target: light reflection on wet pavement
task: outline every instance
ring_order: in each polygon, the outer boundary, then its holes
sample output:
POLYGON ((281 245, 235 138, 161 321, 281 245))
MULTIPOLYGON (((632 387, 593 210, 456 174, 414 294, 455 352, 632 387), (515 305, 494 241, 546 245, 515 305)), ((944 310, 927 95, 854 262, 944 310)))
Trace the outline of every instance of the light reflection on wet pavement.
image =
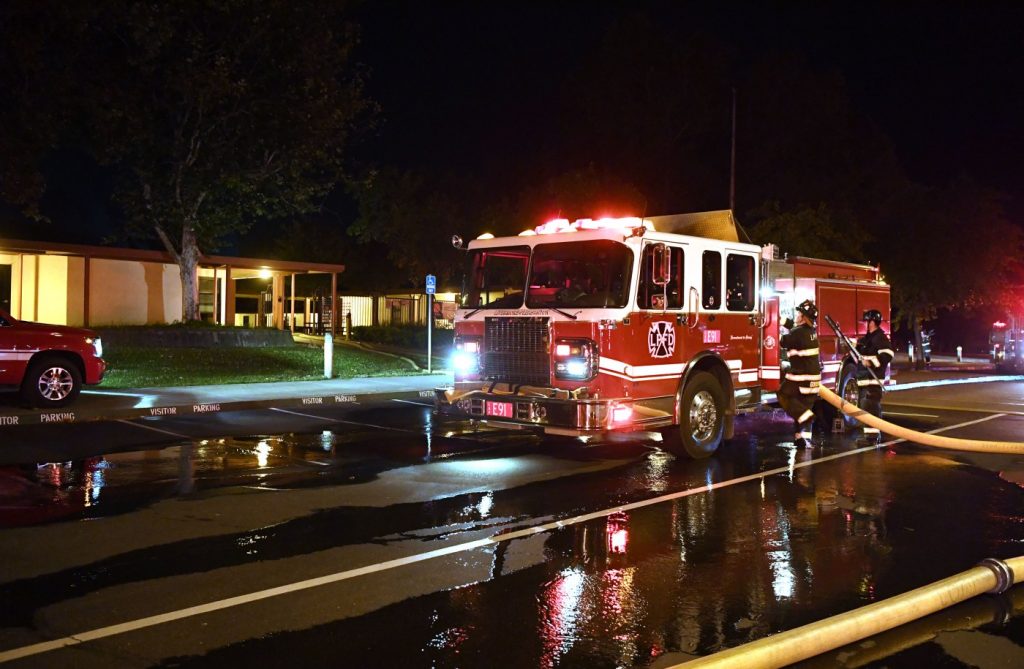
MULTIPOLYGON (((932 451, 882 449, 809 467, 795 466, 811 458, 853 448, 850 437, 829 439, 821 449, 802 450, 780 440, 789 423, 769 414, 741 421, 737 435, 713 458, 702 461, 679 460, 659 450, 654 442, 580 449, 521 439, 482 456, 464 442, 350 431, 215 440, 19 471, 41 509, 63 508, 63 515, 35 517, 23 510, 0 517, 0 521, 27 517, 36 522, 123 512, 163 497, 211 494, 234 487, 305 488, 367 481, 390 469, 426 461, 452 459, 469 470, 512 460, 508 457, 553 447, 554 457, 583 460, 625 455, 619 468, 503 490, 473 492, 443 499, 375 508, 339 507, 254 531, 159 546, 102 563, 0 586, 0 599, 17 604, 4 615, 4 626, 30 625, 35 612, 52 603, 116 585, 179 574, 313 553, 337 546, 410 540, 431 540, 543 517, 563 518, 777 468, 784 471, 750 483, 718 489, 473 551, 465 560, 489 563, 489 577, 472 576, 446 589, 383 605, 364 615, 337 619, 295 631, 271 633, 194 656, 166 658, 164 666, 233 666, 290 662, 352 666, 569 667, 666 666, 888 597, 967 568, 981 557, 1017 555, 1024 546, 1021 487, 1006 476, 932 451)), ((949 632, 996 635, 1016 650, 1024 644, 1019 588, 1001 597, 988 597, 924 620, 908 634, 841 651, 805 664, 809 666, 970 666, 971 648, 949 632)), ((413 578, 430 564, 407 568, 400 578, 413 578)))

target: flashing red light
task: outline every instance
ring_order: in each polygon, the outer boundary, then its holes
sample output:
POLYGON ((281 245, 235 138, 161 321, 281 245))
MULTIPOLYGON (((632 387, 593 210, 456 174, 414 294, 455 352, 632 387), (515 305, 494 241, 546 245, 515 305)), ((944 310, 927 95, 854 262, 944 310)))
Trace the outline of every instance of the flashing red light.
POLYGON ((617 406, 613 408, 612 416, 614 423, 624 423, 630 421, 633 414, 633 410, 632 406, 625 405, 627 406, 617 406))
POLYGON ((571 348, 569 344, 557 344, 555 352, 556 356, 560 357, 564 357, 569 356, 571 352, 571 348))
POLYGON ((571 222, 563 218, 553 219, 536 228, 535 233, 540 234, 550 234, 566 232, 576 232, 580 230, 613 229, 635 229, 645 225, 643 219, 636 217, 604 217, 596 219, 586 218, 571 222))

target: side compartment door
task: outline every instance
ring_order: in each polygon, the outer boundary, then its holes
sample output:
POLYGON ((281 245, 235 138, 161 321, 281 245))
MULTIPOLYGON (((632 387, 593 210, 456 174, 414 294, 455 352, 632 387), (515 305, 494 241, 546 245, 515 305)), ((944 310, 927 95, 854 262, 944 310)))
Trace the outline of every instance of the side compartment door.
POLYGON ((773 392, 777 391, 781 384, 780 347, 780 326, 779 319, 780 301, 778 295, 774 295, 764 300, 764 324, 762 346, 762 358, 760 370, 761 385, 764 391, 773 392))

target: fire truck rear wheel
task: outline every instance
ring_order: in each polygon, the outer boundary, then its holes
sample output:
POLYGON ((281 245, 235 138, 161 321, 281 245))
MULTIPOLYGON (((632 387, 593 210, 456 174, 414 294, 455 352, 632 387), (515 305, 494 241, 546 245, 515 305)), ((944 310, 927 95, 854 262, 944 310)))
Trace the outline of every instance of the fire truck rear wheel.
POLYGON ((680 422, 677 430, 672 430, 664 443, 669 451, 696 459, 708 457, 715 452, 723 439, 725 410, 725 394, 716 378, 708 372, 696 372, 677 397, 677 412, 680 422))
MULTIPOLYGON (((856 373, 856 367, 853 365, 846 365, 842 371, 838 388, 837 394, 846 401, 859 407, 863 398, 863 393, 861 389, 857 384, 856 373)), ((853 428, 859 424, 857 420, 843 413, 843 419, 847 428, 853 428)))

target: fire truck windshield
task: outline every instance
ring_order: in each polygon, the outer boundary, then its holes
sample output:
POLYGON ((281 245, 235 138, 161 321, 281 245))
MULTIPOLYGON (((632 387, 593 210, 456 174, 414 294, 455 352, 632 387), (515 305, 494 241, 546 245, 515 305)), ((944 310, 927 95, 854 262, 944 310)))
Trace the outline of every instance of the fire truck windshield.
POLYGON ((489 308, 515 309, 522 306, 530 249, 527 245, 512 247, 483 249, 475 250, 470 257, 470 284, 463 306, 476 309, 489 308))
POLYGON ((528 308, 589 307, 622 307, 627 303, 633 252, 623 244, 609 240, 593 240, 538 244, 534 250, 526 301, 528 308))

